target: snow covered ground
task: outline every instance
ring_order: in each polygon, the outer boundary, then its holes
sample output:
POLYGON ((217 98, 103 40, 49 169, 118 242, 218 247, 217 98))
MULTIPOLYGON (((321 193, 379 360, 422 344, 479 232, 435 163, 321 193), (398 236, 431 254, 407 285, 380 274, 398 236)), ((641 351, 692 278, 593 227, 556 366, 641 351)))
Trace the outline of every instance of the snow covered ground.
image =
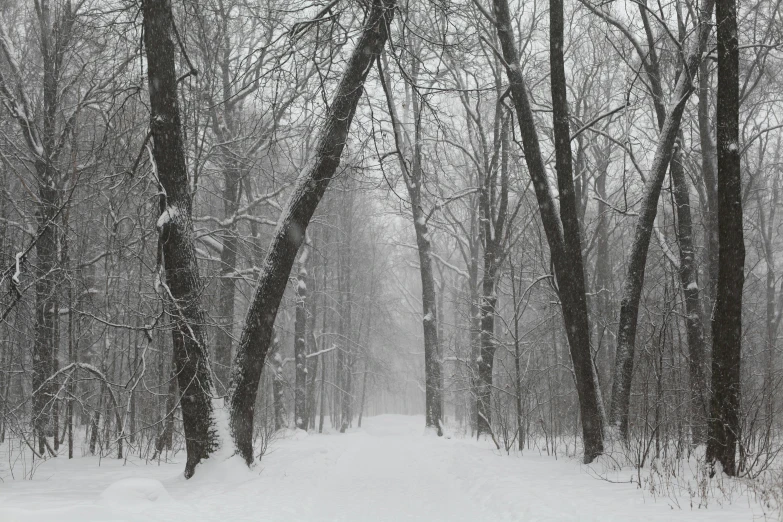
MULTIPOLYGON (((261 464, 251 471, 235 460, 219 463, 211 462, 198 469, 193 480, 182 479, 182 463, 158 464, 87 457, 70 460, 59 458, 47 461, 38 468, 32 480, 8 480, 0 484, 0 522, 175 521, 294 521, 387 522, 408 521, 446 522, 557 521, 749 521, 766 519, 760 506, 741 494, 733 494, 730 502, 712 502, 707 510, 689 507, 687 500, 678 507, 667 495, 658 496, 629 482, 612 482, 595 477, 602 472, 571 459, 557 459, 528 451, 522 456, 500 454, 487 443, 460 439, 441 439, 423 434, 423 418, 388 415, 365 419, 363 428, 340 434, 308 435, 302 432, 274 442, 261 464)), ((612 476, 613 480, 629 474, 623 472, 612 476)))

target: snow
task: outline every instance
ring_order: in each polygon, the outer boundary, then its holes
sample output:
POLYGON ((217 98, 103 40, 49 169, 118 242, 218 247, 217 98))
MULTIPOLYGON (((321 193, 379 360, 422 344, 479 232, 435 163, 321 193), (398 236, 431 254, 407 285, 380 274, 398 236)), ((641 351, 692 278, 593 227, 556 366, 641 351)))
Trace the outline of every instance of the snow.
POLYGON ((664 495, 654 495, 629 480, 628 475, 606 475, 603 461, 587 467, 575 459, 550 457, 533 450, 509 455, 495 450, 490 441, 425 436, 424 417, 385 415, 364 418, 362 429, 351 429, 345 434, 328 433, 321 435, 295 430, 282 430, 259 465, 250 470, 237 458, 209 458, 189 481, 182 477, 184 454, 177 454, 178 463, 147 464, 137 459, 122 461, 92 457, 50 459, 40 465, 31 481, 6 479, 0 488, 0 519, 4 522, 52 521, 65 522, 113 521, 242 521, 361 522, 424 521, 428 522, 537 521, 747 521, 763 519, 762 509, 742 495, 732 501, 712 502, 705 510, 681 501, 679 506, 664 495))
POLYGON ((173 206, 167 206, 165 210, 161 214, 158 219, 156 225, 157 230, 161 230, 164 226, 173 220, 179 215, 180 211, 179 207, 173 206))
POLYGON ((698 284, 695 282, 690 282, 686 287, 687 290, 698 290, 698 284))
POLYGON ((16 286, 20 284, 21 267, 20 266, 21 262, 21 258, 24 256, 24 252, 18 252, 15 256, 15 271, 11 279, 16 286))
POLYGON ((168 492, 160 481, 155 479, 141 478, 126 478, 113 483, 106 488, 100 495, 100 502, 107 505, 119 505, 124 504, 133 508, 137 508, 148 503, 172 501, 168 492))

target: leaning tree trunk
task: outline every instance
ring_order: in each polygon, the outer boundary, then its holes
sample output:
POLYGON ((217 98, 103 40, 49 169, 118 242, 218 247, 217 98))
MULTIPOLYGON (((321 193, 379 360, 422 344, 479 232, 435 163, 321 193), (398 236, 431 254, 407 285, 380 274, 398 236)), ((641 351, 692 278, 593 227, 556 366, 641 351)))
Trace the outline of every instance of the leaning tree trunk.
POLYGON ((679 132, 681 119, 688 99, 694 88, 692 80, 702 59, 702 52, 706 47, 710 29, 709 21, 714 3, 709 0, 702 7, 698 40, 688 57, 685 68, 680 75, 672 96, 672 101, 661 127, 659 139, 650 172, 645 183, 641 207, 631 248, 621 304, 610 412, 610 421, 612 428, 627 440, 631 388, 639 305, 643 287, 648 250, 657 210, 658 200, 666 172, 670 164, 679 132))
MULTIPOLYGON (((526 163, 531 176, 558 283, 564 321, 572 358, 580 409, 584 442, 585 461, 590 462, 603 451, 603 419, 598 387, 590 350, 590 335, 584 279, 584 270, 574 270, 575 255, 581 257, 580 235, 571 233, 574 225, 568 223, 565 234, 558 217, 554 198, 551 192, 537 134, 535 120, 528 96, 527 87, 520 64, 507 0, 494 0, 494 12, 496 19, 496 29, 506 63, 511 92, 520 129, 526 163)), ((567 221, 571 223, 573 217, 566 214, 567 221)), ((568 180, 564 179, 557 184, 567 184, 568 180)), ((570 191, 573 198, 573 186, 570 191)))
POLYGON ((177 95, 177 79, 175 71, 176 46, 172 38, 175 34, 170 0, 145 0, 143 7, 144 42, 147 58, 151 112, 150 121, 154 162, 160 184, 159 253, 159 262, 165 269, 165 282, 160 281, 172 321, 173 348, 176 367, 187 453, 185 478, 192 477, 197 464, 216 450, 220 444, 211 399, 213 395, 211 374, 203 330, 204 320, 200 299, 202 289, 193 241, 192 202, 185 158, 177 95))
POLYGON ((736 448, 739 435, 740 377, 742 326, 742 295, 744 283, 744 264, 745 254, 743 230, 741 171, 739 144, 739 53, 737 33, 737 12, 735 0, 718 0, 716 13, 718 61, 717 121, 718 207, 718 276, 715 307, 712 321, 713 343, 711 410, 706 454, 708 462, 721 464, 724 472, 731 476, 736 475, 736 448))
POLYGON ((315 155, 309 167, 304 170, 281 217, 263 265, 262 272, 251 303, 236 354, 229 397, 230 405, 230 429, 237 451, 249 465, 253 461, 252 441, 253 437, 253 412, 260 377, 271 340, 274 321, 297 253, 303 241, 306 228, 338 166, 356 108, 363 91, 363 84, 374 61, 385 44, 396 0, 374 0, 359 41, 352 54, 325 118, 315 155))

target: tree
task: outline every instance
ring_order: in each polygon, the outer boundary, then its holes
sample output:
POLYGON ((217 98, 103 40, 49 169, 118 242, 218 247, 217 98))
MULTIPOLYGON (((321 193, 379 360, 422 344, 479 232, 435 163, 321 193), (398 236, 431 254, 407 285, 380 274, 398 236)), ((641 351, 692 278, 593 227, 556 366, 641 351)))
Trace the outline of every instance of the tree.
POLYGON ((739 139, 739 48, 737 32, 737 8, 735 0, 717 0, 716 7, 718 66, 717 119, 717 179, 718 259, 718 274, 715 305, 712 324, 713 343, 712 390, 706 459, 713 464, 720 463, 724 472, 731 477, 737 473, 736 448, 740 430, 740 370, 742 338, 742 312, 745 252, 743 230, 742 193, 739 139))
POLYGON ((339 165, 352 120, 367 76, 375 60, 382 50, 388 35, 388 28, 395 6, 394 0, 374 0, 367 15, 361 35, 351 56, 323 123, 313 159, 298 179, 290 199, 282 214, 266 256, 245 322, 234 363, 229 398, 231 432, 238 454, 249 464, 253 462, 253 409, 261 373, 272 338, 274 322, 296 254, 304 240, 305 231, 315 210, 339 165))
MULTIPOLYGON (((663 119, 652 165, 645 183, 640 212, 636 225, 628 263, 626 279, 624 284, 617 338, 617 345, 610 412, 610 422, 612 429, 624 439, 628 437, 628 422, 639 304, 643 287, 649 245, 653 230, 661 187, 675 151, 675 143, 680 131, 680 124, 688 98, 694 89, 692 80, 695 76, 705 50, 711 28, 709 24, 714 3, 710 0, 701 5, 696 40, 682 66, 682 72, 679 76, 672 94, 669 109, 661 111, 662 102, 656 102, 659 121, 663 119)), ((638 42, 622 24, 604 12, 583 2, 590 9, 626 34, 633 44, 648 71, 648 75, 652 80, 653 98, 661 101, 660 72, 653 57, 648 61, 638 42)))
MULTIPOLYGON (((415 232, 422 292, 422 323, 424 338, 425 378, 425 426, 436 431, 438 435, 442 435, 442 405, 440 349, 438 334, 438 324, 440 319, 438 314, 436 289, 432 258, 432 243, 428 223, 431 213, 426 213, 424 196, 426 192, 422 150, 422 121, 424 104, 418 89, 411 86, 413 92, 410 102, 414 137, 410 136, 396 112, 387 63, 382 68, 381 80, 391 121, 395 144, 398 151, 397 156, 400 168, 410 201, 410 208, 415 232)), ((415 84, 419 80, 420 62, 416 57, 411 57, 410 81, 415 84)))
POLYGON ((172 331, 174 354, 187 450, 185 478, 192 477, 197 465, 215 451, 220 444, 212 401, 214 395, 208 352, 203 331, 204 317, 200 302, 202 286, 198 270, 193 236, 192 199, 185 160, 177 90, 178 81, 175 70, 175 62, 177 46, 173 38, 176 34, 170 0, 145 0, 143 4, 144 43, 147 56, 150 104, 150 131, 155 168, 160 186, 160 217, 157 224, 159 235, 158 255, 159 279, 173 323, 172 331))
POLYGON ((307 359, 307 282, 308 278, 307 261, 309 250, 306 244, 299 258, 296 291, 296 302, 294 338, 295 380, 295 407, 294 412, 295 424, 298 429, 307 430, 309 417, 308 410, 307 383, 308 368, 307 359))
MULTIPOLYGON (((573 195, 573 182, 566 168, 558 169, 558 186, 562 198, 559 217, 554 198, 550 190, 526 83, 520 64, 507 0, 494 0, 494 20, 487 12, 487 17, 494 22, 504 58, 512 96, 519 126, 527 165, 533 184, 557 282, 564 320, 573 362, 582 423, 585 462, 590 462, 603 452, 603 421, 602 407, 590 347, 590 335, 580 237, 575 212, 576 207, 573 195)), ((556 3, 550 7, 550 17, 554 16, 554 32, 562 31, 558 12, 562 12, 562 5, 556 3)), ((550 34, 550 53, 562 52, 562 44, 558 50, 554 48, 562 38, 557 38, 553 41, 550 34)), ((549 55, 556 69, 562 63, 560 57, 549 55)))

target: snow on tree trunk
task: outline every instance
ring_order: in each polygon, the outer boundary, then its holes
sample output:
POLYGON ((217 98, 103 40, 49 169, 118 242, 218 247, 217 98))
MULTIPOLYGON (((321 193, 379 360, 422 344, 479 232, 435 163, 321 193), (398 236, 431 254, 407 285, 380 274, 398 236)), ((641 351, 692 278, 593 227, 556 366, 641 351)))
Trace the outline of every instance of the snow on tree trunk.
POLYGON ((205 320, 200 301, 202 289, 193 241, 192 202, 184 153, 184 148, 177 97, 177 81, 175 65, 177 47, 172 38, 174 34, 171 4, 169 0, 148 0, 143 3, 144 44, 147 58, 151 114, 150 121, 154 163, 160 184, 160 217, 157 224, 159 235, 159 260, 165 270, 165 281, 160 281, 173 326, 172 331, 174 352, 187 453, 185 477, 190 478, 200 462, 218 449, 220 443, 212 401, 212 380, 203 328, 205 320))
POLYGON ((492 422, 491 393, 493 381, 493 370, 496 347, 495 330, 495 320, 497 301, 497 289, 500 273, 500 264, 505 244, 506 224, 506 214, 508 206, 508 121, 502 117, 502 113, 498 111, 495 118, 504 119, 500 124, 499 144, 501 155, 501 175, 500 190, 496 191, 497 169, 492 169, 488 172, 480 171, 479 214, 479 236, 484 248, 483 263, 483 271, 481 284, 482 292, 479 309, 480 318, 479 355, 477 362, 478 387, 477 404, 477 435, 492 435, 492 422))
POLYGON ((338 166, 356 108, 363 91, 363 85, 367 75, 387 39, 387 29, 393 15, 395 0, 374 0, 360 38, 352 54, 325 119, 312 163, 300 175, 290 199, 282 214, 265 259, 240 339, 232 371, 232 382, 229 396, 231 434, 238 452, 248 464, 253 462, 252 438, 254 406, 260 377, 271 341, 274 322, 287 281, 308 224, 338 166))
POLYGON ((299 269, 297 278, 295 320, 294 339, 295 375, 295 388, 294 413, 295 425, 297 429, 307 430, 309 417, 307 409, 307 376, 308 372, 307 357, 307 279, 308 274, 306 266, 308 250, 307 246, 305 246, 299 260, 299 269))
POLYGON ((717 120, 717 162, 718 170, 717 199, 719 258, 715 308, 712 322, 713 344, 712 377, 712 395, 706 455, 708 462, 721 464, 724 472, 731 476, 737 474, 736 451, 740 427, 740 375, 742 328, 742 295, 744 283, 744 265, 745 253, 743 229, 741 169, 739 143, 739 50, 737 32, 737 8, 735 0, 718 0, 716 12, 718 63, 717 120))
POLYGON ((285 383, 284 372, 284 362, 278 335, 277 331, 275 331, 272 339, 270 351, 272 358, 272 387, 274 427, 275 431, 286 428, 286 418, 284 398, 284 389, 285 383))

